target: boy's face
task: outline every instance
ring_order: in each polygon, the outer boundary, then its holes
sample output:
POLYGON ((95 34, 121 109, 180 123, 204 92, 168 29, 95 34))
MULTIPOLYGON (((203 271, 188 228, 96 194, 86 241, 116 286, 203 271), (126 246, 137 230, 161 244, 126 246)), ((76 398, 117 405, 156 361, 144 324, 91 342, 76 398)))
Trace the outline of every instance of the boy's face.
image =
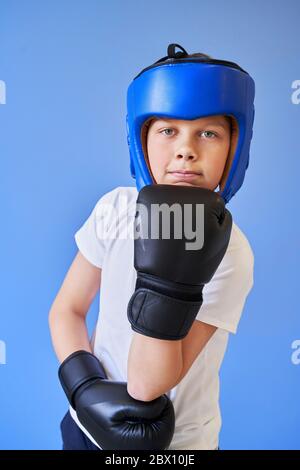
POLYGON ((148 164, 155 182, 159 184, 168 184, 192 186, 197 186, 213 190, 218 186, 222 176, 229 151, 231 137, 230 124, 226 118, 221 116, 211 116, 194 120, 185 120, 156 118, 150 123, 147 140, 148 164))

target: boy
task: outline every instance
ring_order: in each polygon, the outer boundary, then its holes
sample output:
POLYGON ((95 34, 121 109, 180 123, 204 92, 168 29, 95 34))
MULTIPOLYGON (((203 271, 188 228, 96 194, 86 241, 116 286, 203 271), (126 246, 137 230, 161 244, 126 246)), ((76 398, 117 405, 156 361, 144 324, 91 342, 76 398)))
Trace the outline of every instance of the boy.
MULTIPOLYGON (((247 166, 254 114, 254 87, 252 79, 236 64, 215 60, 203 54, 188 55, 181 46, 172 43, 168 48, 168 55, 140 73, 129 89, 127 125, 132 174, 136 179, 137 187, 119 187, 101 197, 86 222, 74 236, 79 250, 52 306, 49 319, 53 345, 61 365, 60 378, 71 405, 61 424, 64 449, 90 449, 121 448, 118 434, 103 447, 95 437, 99 431, 90 426, 89 417, 77 416, 80 406, 73 396, 74 379, 66 368, 84 350, 99 359, 105 375, 113 383, 126 382, 128 395, 137 403, 151 406, 163 397, 167 397, 173 405, 176 419, 174 428, 169 404, 159 402, 163 425, 172 432, 163 438, 167 449, 217 449, 221 420, 219 405, 219 370, 226 350, 229 332, 235 333, 247 297, 253 285, 253 253, 245 236, 233 222, 224 257, 214 270, 214 275, 203 289, 203 300, 182 339, 150 334, 137 323, 128 304, 137 288, 136 255, 133 240, 129 237, 135 216, 137 198, 146 185, 168 185, 177 191, 176 187, 196 188, 215 196, 216 188, 226 203, 241 186, 247 166), (101 284, 100 309, 101 314, 90 343, 85 323, 85 316, 101 284), (180 47, 183 53, 175 53, 175 47, 180 47), (128 228, 127 236, 119 236, 128 228)), ((141 448, 135 442, 131 448, 141 448)), ((165 428, 158 431, 165 434, 165 428)))

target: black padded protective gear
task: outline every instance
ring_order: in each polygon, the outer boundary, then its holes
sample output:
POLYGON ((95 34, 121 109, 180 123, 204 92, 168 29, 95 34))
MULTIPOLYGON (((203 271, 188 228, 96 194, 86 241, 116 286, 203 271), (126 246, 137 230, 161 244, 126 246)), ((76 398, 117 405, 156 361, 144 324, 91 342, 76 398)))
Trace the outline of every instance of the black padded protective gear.
MULTIPOLYGON (((223 258, 229 243, 232 226, 232 216, 225 206, 224 200, 212 190, 191 186, 181 186, 156 184, 144 186, 138 194, 135 223, 134 256, 134 264, 137 274, 135 290, 128 304, 127 315, 133 330, 141 334, 151 337, 168 340, 178 340, 184 338, 188 333, 198 313, 203 301, 202 292, 204 285, 211 280, 223 258), (159 218, 153 216, 153 209, 159 207, 163 208, 163 204, 175 209, 174 203, 179 208, 180 218, 173 217, 172 223, 168 213, 170 224, 169 238, 164 238, 164 233, 159 218), (187 249, 187 243, 191 248, 191 240, 186 237, 186 227, 203 234, 203 245, 197 249, 187 249), (180 223, 182 236, 178 237, 180 223), (151 237, 152 232, 156 234, 157 238, 151 237), (201 204, 204 212, 199 211, 201 204), (137 237, 138 232, 141 236, 137 237)), ((162 217, 165 231, 168 222, 164 219, 166 212, 162 217)))
POLYGON ((98 359, 91 353, 79 350, 67 357, 60 366, 58 373, 60 381, 70 403, 76 411, 78 419, 102 450, 160 450, 167 449, 173 437, 175 426, 175 415, 173 405, 169 398, 165 395, 148 402, 137 400, 128 395, 126 382, 108 380, 103 367, 98 359))

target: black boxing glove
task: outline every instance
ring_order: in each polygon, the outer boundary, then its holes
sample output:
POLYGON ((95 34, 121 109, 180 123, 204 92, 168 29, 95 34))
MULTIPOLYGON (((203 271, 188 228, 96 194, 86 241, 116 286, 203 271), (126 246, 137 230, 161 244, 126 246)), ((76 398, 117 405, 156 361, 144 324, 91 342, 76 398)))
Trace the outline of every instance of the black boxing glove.
POLYGON ((150 402, 136 400, 128 394, 126 382, 109 381, 99 360, 91 353, 79 350, 75 352, 66 358, 59 367, 58 375, 62 386, 71 405, 75 409, 80 422, 95 440, 102 450, 160 450, 167 449, 173 437, 175 426, 175 417, 173 405, 167 395, 163 395, 150 402))
POLYGON ((134 256, 134 264, 137 274, 135 290, 128 304, 127 316, 133 330, 146 336, 168 340, 179 340, 187 335, 203 302, 202 292, 204 285, 210 281, 222 260, 228 246, 232 227, 232 216, 225 206, 224 200, 212 190, 191 186, 181 186, 156 184, 143 187, 138 196, 135 223, 134 256), (173 205, 175 223, 170 224, 169 238, 166 238, 170 213, 173 205), (196 242, 191 243, 186 234, 187 229, 191 234, 192 229, 196 234, 196 242), (165 235, 159 220, 157 209, 159 205, 164 213, 162 219, 165 235))

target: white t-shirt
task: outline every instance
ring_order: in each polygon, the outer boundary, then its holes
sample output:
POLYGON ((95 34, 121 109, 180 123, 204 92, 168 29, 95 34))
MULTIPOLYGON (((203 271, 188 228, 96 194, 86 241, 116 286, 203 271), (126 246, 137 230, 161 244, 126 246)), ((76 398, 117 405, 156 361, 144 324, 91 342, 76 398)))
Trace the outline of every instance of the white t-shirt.
MULTIPOLYGON (((254 259, 252 250, 246 237, 234 222, 229 244, 222 261, 210 282, 203 287, 203 303, 195 319, 219 327, 201 352, 182 381, 167 393, 173 404, 175 412, 175 431, 169 449, 183 450, 214 449, 218 447, 221 418, 219 406, 219 371, 227 345, 229 333, 236 333, 245 302, 253 284, 253 275, 254 259)), ((79 250, 90 263, 102 269, 99 312, 99 316, 92 340, 92 350, 101 362, 106 372, 108 379, 127 382, 127 362, 133 331, 127 317, 127 307, 129 300, 135 289, 136 273, 134 266, 134 238, 132 234, 136 203, 138 193, 136 187, 117 187, 100 198, 89 217, 74 236, 79 250)), ((95 445, 95 441, 80 423, 74 409, 70 407, 71 416, 95 445)))

